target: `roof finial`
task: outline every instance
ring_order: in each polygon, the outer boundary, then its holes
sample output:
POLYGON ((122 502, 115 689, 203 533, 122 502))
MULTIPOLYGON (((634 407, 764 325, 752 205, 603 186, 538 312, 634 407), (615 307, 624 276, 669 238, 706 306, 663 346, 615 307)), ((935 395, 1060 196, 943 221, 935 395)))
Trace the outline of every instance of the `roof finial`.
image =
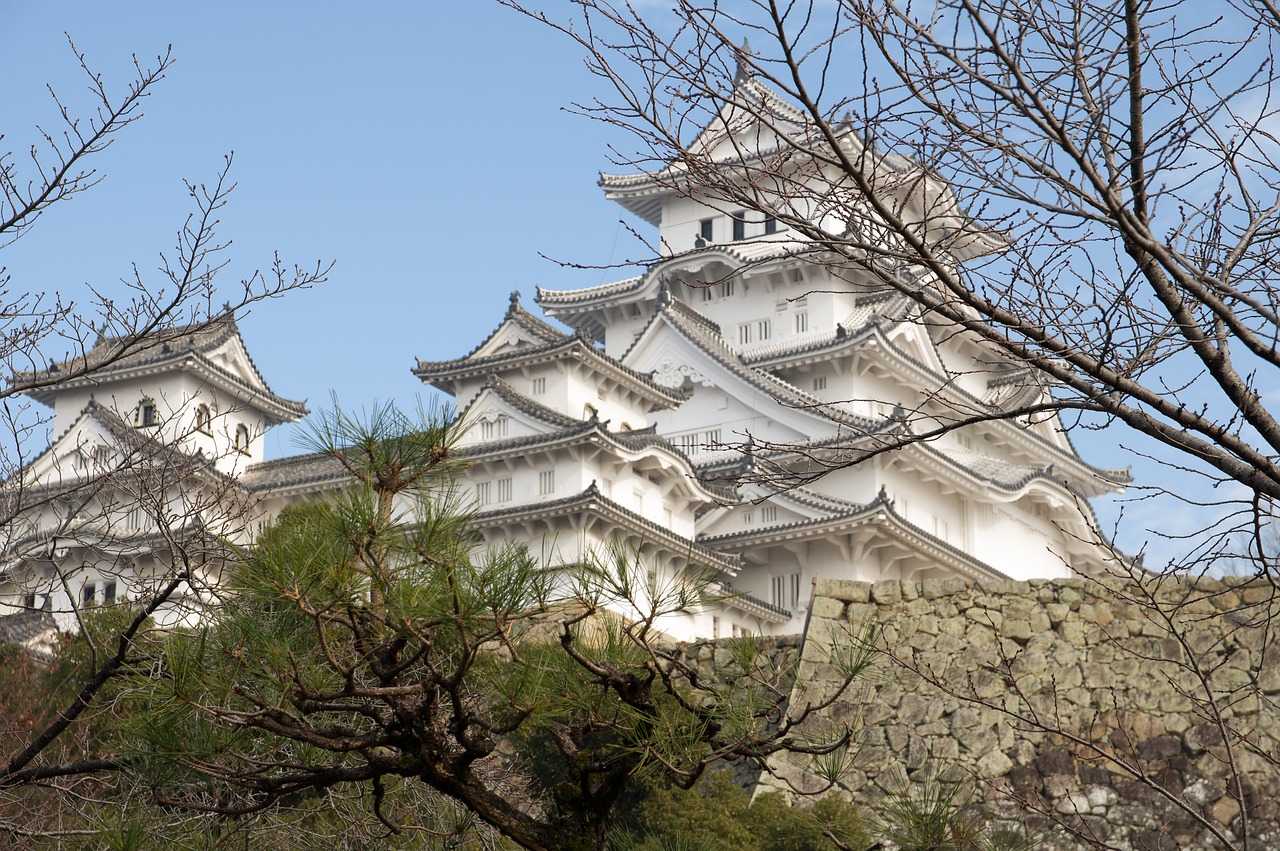
POLYGON ((660 281, 659 290, 657 296, 657 304, 660 309, 672 305, 673 298, 669 288, 667 279, 663 277, 660 281))
POLYGON ((752 76, 750 59, 753 55, 748 40, 745 36, 741 47, 735 50, 737 63, 734 78, 735 85, 740 83, 752 76))
POLYGON ((519 308, 520 294, 519 290, 513 290, 509 296, 509 306, 507 312, 507 316, 509 317, 519 308))

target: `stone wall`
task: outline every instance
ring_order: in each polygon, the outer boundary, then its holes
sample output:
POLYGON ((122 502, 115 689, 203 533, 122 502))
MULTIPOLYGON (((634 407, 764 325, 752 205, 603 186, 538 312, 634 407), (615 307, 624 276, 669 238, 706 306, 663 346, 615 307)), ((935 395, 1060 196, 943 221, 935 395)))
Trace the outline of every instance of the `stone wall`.
MULTIPOLYGON (((849 795, 871 803, 883 791, 959 773, 997 818, 1021 819, 1029 808, 1047 815, 1032 816, 1033 827, 1053 820, 1113 847, 1151 850, 1233 847, 1242 829, 1241 801, 1254 848, 1280 848, 1280 665, 1274 664, 1275 634, 1267 626, 1280 607, 1277 589, 1263 583, 1227 585, 1212 581, 1105 582, 1074 580, 964 584, 960 581, 818 582, 792 704, 819 696, 839 674, 838 649, 868 634, 885 651, 877 670, 829 713, 833 722, 860 725, 858 761, 842 780, 849 795), (1217 719, 1205 706, 1209 695, 1223 711, 1217 719), (1243 782, 1232 781, 1232 763, 1243 782)), ((1054 849, 1088 847, 1061 827, 1040 847, 1054 849)), ((813 779, 794 764, 781 769, 801 785, 813 779)))

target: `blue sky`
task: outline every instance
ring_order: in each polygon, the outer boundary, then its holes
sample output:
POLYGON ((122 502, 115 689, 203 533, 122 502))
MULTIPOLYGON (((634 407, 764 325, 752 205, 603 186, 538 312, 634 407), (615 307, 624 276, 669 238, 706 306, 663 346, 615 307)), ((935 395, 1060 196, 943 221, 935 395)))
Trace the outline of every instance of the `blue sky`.
MULTIPOLYGON (((136 263, 150 276, 161 251, 170 249, 188 207, 182 180, 213 180, 226 153, 234 150, 236 190, 222 217, 221 235, 233 241, 224 285, 270 264, 276 250, 287 263, 337 262, 328 284, 259 306, 242 322, 253 356, 277 393, 327 406, 331 390, 350 406, 391 398, 409 404, 426 389, 409 373, 416 357, 436 359, 464 354, 500 320, 510 290, 521 289, 530 305, 535 285, 563 288, 591 285, 626 274, 564 270, 538 253, 596 265, 638 250, 618 221, 626 213, 600 196, 596 172, 608 166, 606 128, 560 111, 572 99, 589 97, 593 81, 568 41, 495 3, 473 1, 460 3, 305 4, 282 4, 68 3, 15 5, 0 32, 0 111, 4 150, 23 152, 35 139, 33 126, 56 118, 45 82, 76 103, 85 88, 63 30, 112 86, 127 85, 132 53, 145 62, 172 43, 177 62, 145 106, 145 118, 122 135, 96 163, 105 179, 99 188, 51 211, 30 234, 0 255, 20 289, 74 291, 87 282, 108 287, 136 263)), ((269 438, 269 455, 290 454, 293 443, 285 433, 269 438)))
MULTIPOLYGON (((276 250, 287 263, 337 262, 328 284, 256 307, 241 324, 257 364, 279 394, 324 408, 333 392, 348 407, 386 399, 409 405, 429 392, 409 373, 417 357, 439 359, 465 354, 498 323, 513 288, 531 305, 534 286, 569 289, 625 277, 625 272, 564 269, 539 254, 590 265, 610 264, 644 253, 619 220, 645 228, 603 197, 595 183, 611 144, 626 148, 622 133, 563 110, 600 92, 578 49, 565 38, 488 0, 447 3, 229 3, 225 4, 68 2, 11 4, 0 32, 0 149, 22 152, 35 140, 34 126, 56 118, 46 82, 74 105, 85 88, 64 31, 114 88, 127 85, 135 52, 144 63, 171 44, 177 61, 145 106, 146 115, 95 162, 105 179, 97 189, 51 211, 29 235, 0 254, 18 289, 76 291, 88 283, 107 288, 135 264, 150 277, 189 209, 182 180, 211 181, 231 150, 238 187, 222 217, 221 234, 232 241, 226 285, 269 265, 276 250)), ((1108 433, 1075 435, 1086 459, 1109 467, 1135 463, 1108 433)), ((289 429, 268 436, 269 458, 296 452, 289 429)), ((1185 523, 1177 506, 1140 506, 1136 513, 1185 523)), ((1145 537, 1138 521, 1120 539, 1131 550, 1145 537)), ((554 15, 571 11, 569 0, 547 0, 539 5, 554 15)), ((1097 506, 1108 525, 1116 509, 1100 501, 1097 506)))

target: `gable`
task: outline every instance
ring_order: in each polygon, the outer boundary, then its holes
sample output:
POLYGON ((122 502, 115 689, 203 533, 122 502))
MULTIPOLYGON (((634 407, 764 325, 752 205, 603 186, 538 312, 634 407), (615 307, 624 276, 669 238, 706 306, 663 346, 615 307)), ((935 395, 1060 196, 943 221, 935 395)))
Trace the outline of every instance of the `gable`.
POLYGON ((49 447, 29 464, 22 473, 27 486, 55 486, 62 482, 80 479, 92 474, 95 469, 100 471, 118 460, 119 454, 114 437, 102 423, 83 411, 67 430, 53 441, 49 447))
POLYGON ((515 404, 509 394, 503 393, 491 385, 486 385, 476 396, 459 417, 467 426, 457 445, 463 447, 499 440, 547 435, 563 431, 572 421, 547 409, 543 411, 536 403, 515 404))
POLYGON ((240 335, 236 333, 231 335, 220 345, 205 353, 205 357, 214 365, 248 385, 264 393, 270 393, 264 380, 251 359, 240 335))
POLYGON ((839 426, 817 409, 821 403, 773 376, 757 372, 743 366, 726 346, 721 353, 698 344, 672 324, 666 313, 660 313, 623 358, 625 365, 641 373, 652 373, 655 383, 692 393, 691 398, 672 411, 655 413, 652 417, 660 432, 677 442, 681 434, 720 428, 722 441, 740 443, 748 433, 756 439, 780 443, 798 443, 835 434, 839 426), (787 403, 778 400, 781 394, 787 396, 787 403))
POLYGON ((469 359, 473 359, 508 354, 519 350, 544 346, 547 341, 535 336, 515 322, 507 319, 484 343, 469 355, 469 359))

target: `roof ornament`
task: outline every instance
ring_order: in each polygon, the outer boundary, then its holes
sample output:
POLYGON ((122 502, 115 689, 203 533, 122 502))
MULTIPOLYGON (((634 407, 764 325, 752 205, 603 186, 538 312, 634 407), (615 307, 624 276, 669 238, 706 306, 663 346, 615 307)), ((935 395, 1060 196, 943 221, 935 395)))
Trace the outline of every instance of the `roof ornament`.
POLYGON ((889 417, 890 420, 900 423, 905 423, 907 420, 907 414, 901 404, 895 404, 889 417))
POLYGON ((748 40, 745 36, 743 42, 740 48, 735 48, 736 66, 734 77, 734 81, 735 85, 739 84, 753 76, 750 59, 753 55, 748 40))
POLYGON ((894 500, 890 499, 887 493, 886 487, 883 483, 880 487, 875 501, 890 505, 894 504, 894 500))
POLYGON ((508 318, 512 316, 515 311, 519 309, 520 294, 519 290, 513 290, 509 295, 509 306, 506 314, 508 318))
POLYGON ((847 337, 847 331, 841 323, 837 323, 836 328, 836 339, 843 339, 847 337))
POLYGON ((657 305, 660 309, 670 306, 673 302, 673 298, 669 288, 668 283, 666 278, 661 278, 657 298, 657 305))

